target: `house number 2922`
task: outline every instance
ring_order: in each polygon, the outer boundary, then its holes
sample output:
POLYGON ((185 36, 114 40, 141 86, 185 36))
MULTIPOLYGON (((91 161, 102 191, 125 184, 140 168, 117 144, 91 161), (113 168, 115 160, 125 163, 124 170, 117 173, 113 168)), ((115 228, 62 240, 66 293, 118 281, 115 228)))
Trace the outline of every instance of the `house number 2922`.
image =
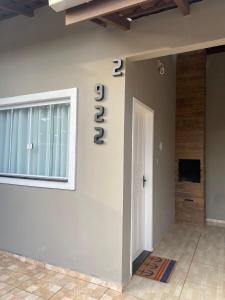
MULTIPOLYGON (((104 139, 105 131, 103 127, 101 127, 100 124, 105 122, 104 116, 105 114, 105 110, 104 106, 100 105, 96 105, 95 108, 96 110, 94 118, 94 121, 99 124, 99 125, 94 128, 96 132, 95 136, 94 137, 94 143, 99 145, 104 144, 104 139)), ((124 63, 122 59, 114 59, 113 62, 113 71, 112 73, 113 77, 118 77, 123 76, 123 69, 124 63)), ((95 97, 95 101, 100 102, 104 100, 105 96, 105 88, 103 84, 96 84, 95 89, 96 96, 95 97)))
MULTIPOLYGON (((105 121, 104 117, 105 111, 105 110, 104 106, 100 105, 96 105, 95 107, 96 111, 94 119, 96 123, 104 123, 105 121)), ((104 135, 105 133, 104 128, 100 127, 95 127, 96 135, 95 133, 94 139, 94 143, 99 145, 104 144, 104 135)), ((105 88, 103 84, 97 84, 95 88, 96 96, 95 98, 96 102, 100 102, 104 100, 105 96, 105 88)))

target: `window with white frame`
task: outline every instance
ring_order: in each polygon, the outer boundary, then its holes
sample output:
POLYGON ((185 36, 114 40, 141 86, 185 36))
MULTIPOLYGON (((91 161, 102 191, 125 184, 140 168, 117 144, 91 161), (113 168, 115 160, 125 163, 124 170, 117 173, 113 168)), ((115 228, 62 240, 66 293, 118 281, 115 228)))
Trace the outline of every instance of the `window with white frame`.
POLYGON ((77 89, 69 89, 64 90, 0 99, 0 183, 14 184, 41 187, 67 189, 75 189, 76 123, 76 115, 77 89))

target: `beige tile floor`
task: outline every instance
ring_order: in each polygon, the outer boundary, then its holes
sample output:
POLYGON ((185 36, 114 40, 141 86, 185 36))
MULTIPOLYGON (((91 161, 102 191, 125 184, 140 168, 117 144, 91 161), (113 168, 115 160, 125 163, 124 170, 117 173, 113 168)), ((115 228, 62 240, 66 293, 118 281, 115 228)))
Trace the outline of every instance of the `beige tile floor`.
POLYGON ((225 227, 206 226, 206 227, 179 225, 175 225, 166 234, 154 251, 154 255, 157 255, 177 260, 177 266, 168 284, 158 282, 135 276, 131 280, 126 289, 123 295, 98 285, 93 284, 88 282, 46 269, 40 266, 22 262, 11 256, 4 254, 0 254, 0 300, 31 300, 35 299, 44 300, 48 299, 57 300, 147 300, 225 300, 225 227))
POLYGON ((133 295, 139 299, 150 300, 225 300, 225 227, 209 226, 202 227, 198 226, 179 225, 175 225, 164 237, 154 251, 155 255, 161 256, 177 260, 177 265, 169 283, 167 284, 157 282, 135 276, 132 279, 125 292, 125 294, 133 295))

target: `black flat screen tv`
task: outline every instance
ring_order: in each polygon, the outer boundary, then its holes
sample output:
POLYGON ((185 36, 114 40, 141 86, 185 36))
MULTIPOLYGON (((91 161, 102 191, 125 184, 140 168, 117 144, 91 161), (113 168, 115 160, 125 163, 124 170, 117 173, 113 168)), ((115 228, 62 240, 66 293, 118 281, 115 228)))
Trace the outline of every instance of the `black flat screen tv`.
POLYGON ((200 160, 184 159, 180 159, 179 162, 179 181, 185 181, 197 183, 200 183, 201 181, 200 168, 201 170, 200 160))

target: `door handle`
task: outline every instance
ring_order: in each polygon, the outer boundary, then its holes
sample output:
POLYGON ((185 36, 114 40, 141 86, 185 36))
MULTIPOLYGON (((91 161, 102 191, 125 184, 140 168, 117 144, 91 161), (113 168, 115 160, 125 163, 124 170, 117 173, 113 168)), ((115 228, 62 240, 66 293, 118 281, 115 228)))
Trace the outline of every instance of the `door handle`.
POLYGON ((144 188, 147 181, 146 177, 143 175, 143 188, 144 188))

